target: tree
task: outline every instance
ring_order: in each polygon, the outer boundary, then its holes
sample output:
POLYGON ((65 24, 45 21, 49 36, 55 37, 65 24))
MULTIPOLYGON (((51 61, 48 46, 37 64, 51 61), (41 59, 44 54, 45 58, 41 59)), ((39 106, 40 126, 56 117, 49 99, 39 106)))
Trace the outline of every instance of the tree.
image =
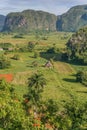
POLYGON ((84 75, 83 71, 78 71, 76 75, 76 80, 77 82, 81 82, 82 84, 83 79, 83 75, 84 75))
POLYGON ((37 104, 38 105, 40 103, 41 99, 41 94, 43 90, 44 85, 46 85, 46 80, 43 75, 44 74, 36 73, 34 74, 29 78, 28 79, 28 85, 29 89, 28 96, 29 100, 35 105, 37 104))
POLYGON ((22 125, 20 122, 21 120, 20 118, 22 117, 21 113, 21 109, 22 110, 19 102, 16 98, 13 91, 11 90, 13 90, 10 84, 9 84, 4 80, 0 80, 0 130, 2 127, 2 130, 5 129, 3 130, 10 129, 8 130, 13 129, 13 130, 19 127, 20 129, 22 125))
POLYGON ((30 52, 32 52, 34 49, 35 48, 35 44, 33 42, 29 42, 28 45, 28 47, 27 47, 30 52))
POLYGON ((35 51, 34 54, 34 58, 38 58, 40 56, 39 52, 35 51))
POLYGON ((11 84, 8 83, 4 80, 0 80, 0 130, 20 130, 18 129, 23 130, 28 130, 30 129, 28 128, 33 129, 32 118, 31 119, 28 117, 26 115, 21 102, 20 101, 17 97, 17 94, 16 96, 15 91, 11 84))
POLYGON ((15 60, 20 60, 20 56, 17 54, 13 54, 15 55, 11 58, 15 60))
POLYGON ((44 74, 40 74, 36 73, 34 74, 29 78, 28 79, 28 86, 33 88, 36 89, 37 92, 40 92, 43 88, 45 84, 46 86, 46 80, 43 75, 44 74))
POLYGON ((9 48, 13 48, 14 46, 10 43, 0 43, 0 47, 4 49, 2 50, 9 50, 9 48))
POLYGON ((57 128, 59 124, 58 117, 59 115, 58 114, 59 110, 58 103, 55 101, 51 99, 49 99, 49 100, 43 103, 41 108, 40 111, 42 113, 41 120, 44 125, 47 123, 50 127, 53 127, 54 125, 54 128, 57 128))
POLYGON ((66 114, 67 124, 68 122, 67 128, 71 130, 82 130, 81 127, 86 126, 87 122, 87 103, 85 104, 83 104, 78 101, 73 99, 74 100, 68 103, 66 103, 65 108, 66 114))
POLYGON ((78 71, 76 75, 76 81, 81 83, 85 85, 86 87, 87 85, 87 72, 85 71, 78 71))
POLYGON ((11 64, 10 60, 3 55, 0 57, 0 69, 8 68, 12 65, 11 64))

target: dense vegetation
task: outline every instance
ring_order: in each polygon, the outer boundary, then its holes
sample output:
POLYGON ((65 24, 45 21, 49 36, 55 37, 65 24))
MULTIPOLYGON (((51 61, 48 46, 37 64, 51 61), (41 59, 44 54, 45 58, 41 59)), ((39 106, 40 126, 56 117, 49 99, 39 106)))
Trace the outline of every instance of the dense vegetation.
POLYGON ((79 71, 78 73, 77 71, 76 77, 76 81, 81 83, 86 86, 87 86, 87 71, 79 71))
POLYGON ((86 77, 87 77, 86 73, 82 72, 82 70, 87 71, 87 65, 79 65, 63 62, 61 60, 62 53, 66 52, 66 44, 69 40, 72 34, 73 33, 56 32, 52 33, 37 32, 39 33, 30 33, 27 35, 22 34, 22 38, 14 36, 20 36, 21 35, 16 33, 11 34, 7 34, 1 33, 0 36, 0 51, 1 61, 2 65, 9 61, 10 65, 4 68, 0 68, 0 123, 0 130, 16 130, 18 129, 23 130, 57 130, 55 129, 62 130, 87 130, 87 88, 85 84, 83 84, 87 82, 86 77), (12 79, 7 82, 1 78, 7 79, 6 74, 9 78, 10 73, 12 75, 12 79))
POLYGON ((86 25, 87 25, 87 5, 79 5, 81 6, 77 6, 73 7, 70 9, 65 13, 59 16, 58 15, 57 26, 57 30, 64 31, 72 32, 76 31, 82 27, 86 25))
POLYGON ((54 32, 55 30, 66 31, 76 31, 81 27, 87 24, 87 5, 82 6, 77 6, 72 8, 66 13, 61 16, 59 16, 57 21, 57 16, 43 11, 26 10, 22 12, 15 13, 11 13, 7 15, 3 29, 3 31, 7 31, 0 34, 0 130, 87 130, 87 27, 82 28, 78 32, 74 33, 54 32))
POLYGON ((82 105, 77 101, 73 99, 72 102, 66 103, 63 110, 59 110, 59 108, 58 103, 54 101, 51 99, 45 102, 44 103, 42 99, 41 98, 40 92, 41 94, 43 87, 44 84, 45 86, 45 80, 43 76, 44 75, 35 74, 29 79, 29 83, 28 85, 29 89, 29 93, 27 94, 27 98, 25 98, 24 103, 21 103, 16 94, 15 95, 15 91, 11 85, 7 83, 3 80, 0 80, 0 121, 0 129, 5 130, 13 129, 11 130, 19 129, 24 130, 35 129, 48 130, 52 129, 52 130, 56 129, 63 130, 75 130, 79 129, 80 130, 84 130, 82 129, 83 125, 85 127, 87 126, 86 121, 87 123, 87 118, 86 113, 87 115, 87 108, 86 110, 87 104, 82 104, 82 105), (5 98, 2 97, 6 96, 5 97, 5 98))
POLYGON ((56 24, 57 16, 53 15, 55 14, 46 13, 48 12, 38 11, 30 10, 26 10, 20 13, 12 13, 8 14, 5 20, 5 25, 4 23, 3 31, 7 31, 10 32, 8 31, 15 32, 25 32, 23 33, 27 32, 26 33, 31 31, 34 32, 32 31, 42 30, 51 31, 55 31, 56 29, 56 24))
POLYGON ((72 35, 72 36, 67 43, 67 49, 66 60, 68 57, 68 60, 71 60, 77 63, 78 64, 87 65, 87 27, 85 27, 79 30, 79 31, 72 35))
POLYGON ((0 57, 0 69, 2 69, 9 68, 11 65, 10 61, 6 56, 2 55, 0 57))
POLYGON ((59 16, 57 16, 53 14, 47 12, 41 11, 30 10, 26 10, 21 12, 14 13, 10 13, 6 16, 5 23, 3 22, 5 21, 1 18, 2 19, 1 22, 2 24, 2 20, 4 25, 2 31, 11 32, 18 32, 22 33, 21 32, 25 33, 37 31, 41 30, 46 31, 55 31, 55 30, 59 31, 74 32, 81 28, 82 27, 86 25, 87 25, 87 5, 79 5, 81 6, 77 6, 73 7, 70 9, 65 13, 59 16))

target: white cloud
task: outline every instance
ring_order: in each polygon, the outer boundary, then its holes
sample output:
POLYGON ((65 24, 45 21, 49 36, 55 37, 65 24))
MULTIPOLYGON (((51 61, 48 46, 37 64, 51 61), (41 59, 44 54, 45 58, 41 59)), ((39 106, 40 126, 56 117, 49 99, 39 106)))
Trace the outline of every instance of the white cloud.
POLYGON ((27 9, 43 10, 46 11, 56 14, 61 14, 65 12, 71 7, 76 5, 87 4, 87 0, 0 0, 0 14, 6 14, 10 12, 17 11, 21 11, 27 9))

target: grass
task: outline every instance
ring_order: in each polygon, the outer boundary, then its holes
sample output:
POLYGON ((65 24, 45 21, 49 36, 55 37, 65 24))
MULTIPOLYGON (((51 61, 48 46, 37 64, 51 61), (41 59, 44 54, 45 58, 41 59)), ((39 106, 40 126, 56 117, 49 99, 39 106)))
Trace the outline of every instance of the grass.
MULTIPOLYGON (((50 56, 45 53, 45 50, 48 48, 53 46, 53 44, 55 44, 57 48, 61 49, 64 48, 66 43, 72 34, 70 33, 65 34, 64 32, 57 32, 48 34, 48 38, 47 40, 39 39, 36 38, 35 35, 24 35, 24 38, 20 39, 21 38, 13 38, 13 37, 15 34, 4 35, 0 34, 0 43, 3 42, 9 42, 16 46, 17 45, 21 47, 25 46, 29 41, 39 42, 38 43, 38 45, 36 45, 35 51, 44 52, 44 54, 42 57, 34 58, 34 52, 25 52, 27 53, 21 52, 10 52, 6 55, 10 58, 11 61, 11 67, 8 69, 0 70, 0 72, 1 74, 6 73, 4 74, 11 73, 14 75, 14 80, 13 78, 12 84, 14 84, 15 90, 20 99, 23 100, 23 95, 27 93, 28 89, 27 84, 27 78, 31 76, 34 73, 40 71, 38 72, 42 72, 47 80, 47 84, 44 89, 44 91, 42 94, 43 100, 46 100, 51 98, 58 101, 61 107, 66 101, 73 99, 72 98, 73 96, 77 99, 82 102, 86 102, 87 100, 87 88, 81 84, 76 82, 75 78, 75 74, 77 70, 87 70, 87 66, 74 65, 67 63, 66 63, 59 61, 54 61, 54 68, 48 68, 44 67, 45 64, 47 60, 47 56, 49 58, 51 55, 50 56), (20 60, 15 60, 11 59, 12 56, 16 53, 20 55, 20 60), (38 64, 38 66, 34 67, 32 64, 35 60, 38 64), (63 37, 68 36, 65 38, 63 37)), ((1 53, 3 53, 4 52, 0 52, 1 53)))

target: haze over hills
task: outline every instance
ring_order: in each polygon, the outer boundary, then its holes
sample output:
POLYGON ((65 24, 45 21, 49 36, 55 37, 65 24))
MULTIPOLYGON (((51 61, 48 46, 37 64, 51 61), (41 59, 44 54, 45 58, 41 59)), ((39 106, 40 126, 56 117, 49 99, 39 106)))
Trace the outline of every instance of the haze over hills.
MULTIPOLYGON (((48 130, 87 130, 87 5, 82 6, 77 6, 72 8, 67 12, 63 15, 59 16, 46 12, 42 11, 31 10, 25 10, 21 12, 10 13, 5 17, 4 22, 2 21, 3 17, 1 15, 1 20, 0 45, 0 123, 0 130, 48 130)), ((2 9, 2 5, 0 5, 0 9, 5 11, 15 10, 15 4, 20 12, 22 7, 29 3, 29 1, 33 1, 34 6, 42 1, 41 5, 45 3, 47 4, 45 0, 14 0, 16 1, 8 0, 3 0, 6 8, 2 9)), ((55 2, 55 6, 52 6, 55 11, 55 7, 60 1, 64 4, 73 2, 81 0, 48 0, 49 5, 55 2)))
POLYGON ((6 17, 5 21, 2 31, 6 31, 9 32, 7 31, 16 32, 22 32, 20 31, 27 32, 37 30, 42 30, 57 31, 55 30, 59 31, 74 32, 78 30, 80 28, 86 25, 87 25, 87 5, 79 5, 81 6, 77 6, 73 7, 64 14, 59 16, 57 16, 53 14, 48 13, 43 11, 27 10, 21 12, 13 13, 9 13, 6 17))
POLYGON ((86 25, 87 25, 87 5, 80 5, 78 6, 72 7, 72 8, 67 11, 67 12, 62 15, 58 16, 57 25, 57 30, 62 31, 71 31, 72 32, 73 31, 74 32, 81 28, 82 27, 86 25))
POLYGON ((27 10, 24 11, 19 13, 20 12, 16 13, 12 13, 8 14, 5 20, 5 25, 4 23, 3 31, 8 31, 17 32, 15 31, 19 32, 21 31, 28 32, 34 30, 46 30, 55 31, 56 29, 56 25, 57 17, 56 15, 41 11, 27 10))
POLYGON ((5 16, 4 15, 0 15, 0 32, 2 29, 4 24, 5 18, 5 16))

